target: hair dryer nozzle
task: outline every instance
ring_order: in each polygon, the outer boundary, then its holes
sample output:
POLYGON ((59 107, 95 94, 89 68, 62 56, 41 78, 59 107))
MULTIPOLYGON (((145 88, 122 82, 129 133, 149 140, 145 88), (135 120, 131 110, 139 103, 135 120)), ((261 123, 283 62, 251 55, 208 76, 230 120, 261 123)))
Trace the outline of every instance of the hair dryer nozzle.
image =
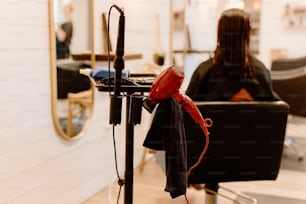
POLYGON ((153 101, 148 98, 147 98, 143 100, 143 106, 148 112, 152 113, 156 105, 157 104, 155 104, 151 102, 153 101))

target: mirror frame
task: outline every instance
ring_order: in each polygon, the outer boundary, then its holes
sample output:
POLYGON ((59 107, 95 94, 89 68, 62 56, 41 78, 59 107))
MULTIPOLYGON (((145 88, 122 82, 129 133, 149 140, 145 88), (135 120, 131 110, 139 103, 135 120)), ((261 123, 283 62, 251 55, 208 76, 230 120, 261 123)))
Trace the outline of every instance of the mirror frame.
MULTIPOLYGON (((50 66, 51 98, 51 106, 52 118, 53 124, 58 135, 62 138, 69 141, 78 139, 83 136, 85 131, 88 127, 91 121, 93 113, 94 101, 94 86, 91 82, 92 100, 91 110, 89 116, 84 125, 81 131, 76 135, 72 137, 68 136, 63 130, 60 125, 57 112, 57 81, 56 58, 56 41, 55 37, 54 14, 54 3, 53 5, 54 0, 48 0, 49 6, 48 4, 49 10, 49 26, 50 60, 50 66)), ((89 4, 89 9, 90 15, 89 13, 90 29, 91 27, 90 34, 90 45, 91 49, 90 62, 92 68, 95 64, 94 43, 94 13, 93 15, 94 10, 93 5, 95 0, 88 0, 89 4)))

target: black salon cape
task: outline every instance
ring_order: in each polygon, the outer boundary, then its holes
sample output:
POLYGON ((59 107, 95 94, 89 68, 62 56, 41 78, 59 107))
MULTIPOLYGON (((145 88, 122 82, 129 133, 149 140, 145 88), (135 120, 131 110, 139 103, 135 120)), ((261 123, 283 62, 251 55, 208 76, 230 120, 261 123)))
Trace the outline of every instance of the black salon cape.
POLYGON ((151 125, 144 142, 143 145, 148 148, 156 150, 161 150, 165 151, 166 169, 166 175, 167 179, 166 184, 165 191, 169 192, 172 198, 177 197, 186 193, 187 181, 187 149, 186 142, 184 125, 183 120, 183 115, 181 107, 173 98, 169 98, 169 99, 162 101, 158 106, 151 125))

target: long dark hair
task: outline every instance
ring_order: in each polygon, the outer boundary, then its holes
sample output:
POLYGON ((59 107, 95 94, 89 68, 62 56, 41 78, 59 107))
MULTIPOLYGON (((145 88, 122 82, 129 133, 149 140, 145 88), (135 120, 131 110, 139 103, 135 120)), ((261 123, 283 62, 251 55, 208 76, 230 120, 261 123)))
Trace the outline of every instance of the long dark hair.
POLYGON ((228 65, 232 70, 233 72, 242 74, 244 76, 251 76, 254 72, 254 67, 249 47, 251 28, 249 15, 241 9, 232 8, 224 11, 221 16, 218 23, 217 45, 214 54, 214 60, 215 68, 220 71, 221 70, 228 65))

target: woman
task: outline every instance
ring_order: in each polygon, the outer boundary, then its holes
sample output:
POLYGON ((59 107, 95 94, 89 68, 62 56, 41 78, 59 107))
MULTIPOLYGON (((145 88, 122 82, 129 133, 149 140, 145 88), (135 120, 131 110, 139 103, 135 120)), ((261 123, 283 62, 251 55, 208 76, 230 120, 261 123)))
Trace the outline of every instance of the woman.
POLYGON ((249 47, 251 29, 249 15, 242 10, 238 9, 231 9, 223 11, 218 23, 217 45, 213 57, 201 63, 194 72, 186 92, 189 97, 195 101, 269 101, 278 100, 277 95, 273 93, 271 80, 269 71, 262 62, 255 58, 251 53, 249 47))
POLYGON ((72 4, 68 4, 64 6, 64 10, 65 22, 60 25, 57 26, 56 33, 56 45, 57 59, 65 59, 70 57, 70 46, 73 34, 73 30, 72 17, 73 8, 72 4))

